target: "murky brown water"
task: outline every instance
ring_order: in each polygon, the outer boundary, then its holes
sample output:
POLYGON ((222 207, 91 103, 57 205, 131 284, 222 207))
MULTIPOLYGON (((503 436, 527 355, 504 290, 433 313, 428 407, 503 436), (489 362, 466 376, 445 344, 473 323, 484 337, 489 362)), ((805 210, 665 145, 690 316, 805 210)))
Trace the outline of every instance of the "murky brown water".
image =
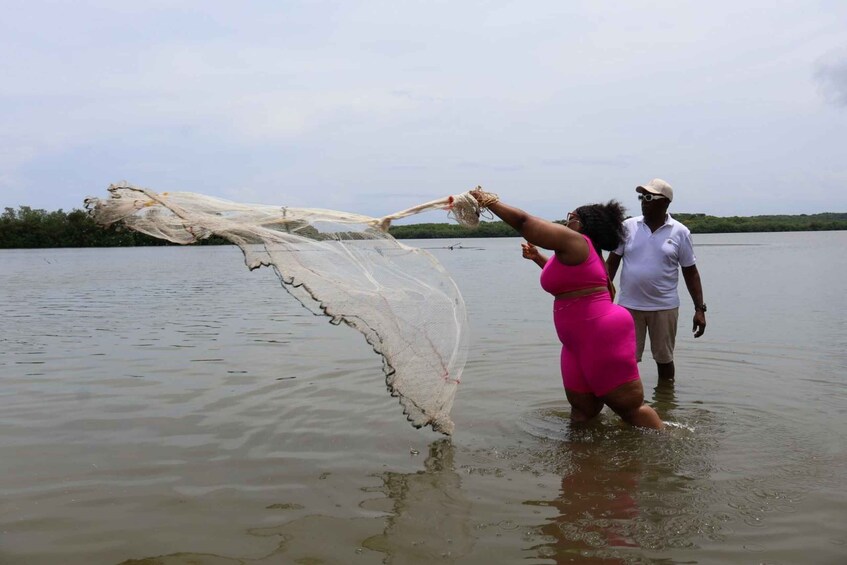
POLYGON ((0 564, 235 563, 839 563, 847 562, 847 317, 844 313, 847 232, 697 236, 696 242, 709 310, 707 335, 695 341, 686 332, 690 303, 684 293, 675 388, 657 388, 652 362, 641 364, 648 399, 675 428, 662 435, 628 429, 607 413, 585 429, 570 429, 558 368, 558 351, 548 298, 537 285, 538 268, 520 258, 518 240, 464 241, 483 250, 432 250, 455 277, 467 301, 472 328, 470 360, 453 411, 457 432, 451 440, 410 427, 385 389, 380 360, 355 331, 316 318, 289 297, 269 270, 247 271, 235 247, 0 251, 0 564))

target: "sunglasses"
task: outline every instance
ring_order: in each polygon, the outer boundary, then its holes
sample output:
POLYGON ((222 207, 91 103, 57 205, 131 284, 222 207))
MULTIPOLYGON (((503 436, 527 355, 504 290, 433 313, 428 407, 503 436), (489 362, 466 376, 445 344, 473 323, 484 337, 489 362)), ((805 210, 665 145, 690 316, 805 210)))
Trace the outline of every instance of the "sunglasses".
POLYGON ((658 200, 667 198, 665 196, 649 193, 644 194, 638 194, 638 200, 641 201, 650 202, 654 200, 658 200))
POLYGON ((565 226, 568 226, 573 223, 581 223, 580 219, 576 214, 572 213, 568 213, 566 221, 564 223, 565 226))

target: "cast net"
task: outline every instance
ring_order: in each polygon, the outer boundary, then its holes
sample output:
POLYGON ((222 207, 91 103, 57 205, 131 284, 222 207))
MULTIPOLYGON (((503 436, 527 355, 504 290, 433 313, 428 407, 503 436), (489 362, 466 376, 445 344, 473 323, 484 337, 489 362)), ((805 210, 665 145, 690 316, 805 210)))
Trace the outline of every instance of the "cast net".
MULTIPOLYGON (((123 183, 109 186, 109 199, 88 198, 84 204, 97 223, 104 226, 115 224, 179 244, 191 244, 215 234, 239 246, 250 270, 267 265, 274 269, 285 289, 314 314, 329 316, 331 324, 345 324, 358 330, 382 358, 387 390, 398 399, 408 420, 416 427, 429 426, 436 431, 450 435, 454 427, 450 413, 466 359, 468 345, 466 308, 461 294, 449 274, 429 252, 400 243, 386 232, 392 220, 431 210, 448 210, 450 215, 464 225, 474 225, 479 222, 480 206, 469 192, 429 202, 380 218, 336 211, 238 203, 189 192, 160 193, 123 183)), ((489 195, 489 203, 497 197, 489 195)))

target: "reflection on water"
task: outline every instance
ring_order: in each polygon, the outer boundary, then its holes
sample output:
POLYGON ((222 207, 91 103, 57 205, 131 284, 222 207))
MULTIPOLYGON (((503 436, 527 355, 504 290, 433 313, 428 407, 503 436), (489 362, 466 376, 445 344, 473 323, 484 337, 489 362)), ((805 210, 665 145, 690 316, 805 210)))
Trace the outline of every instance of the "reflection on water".
POLYGON ((558 514, 537 530, 547 541, 527 548, 538 556, 551 559, 555 564, 574 563, 618 564, 626 562, 615 554, 618 549, 638 547, 636 540, 630 537, 627 522, 635 520, 638 516, 637 496, 642 465, 637 459, 624 465, 617 464, 610 468, 609 452, 595 442, 583 440, 575 433, 571 441, 557 446, 560 457, 567 460, 568 464, 562 474, 560 490, 553 500, 529 501, 525 504, 553 507, 558 514))
POLYGON ((386 518, 386 526, 383 532, 364 541, 363 547, 385 554, 384 563, 457 563, 472 551, 475 539, 471 536, 470 505, 462 490, 461 480, 454 467, 454 450, 449 440, 443 439, 430 444, 423 470, 410 474, 388 472, 382 476, 384 483, 382 491, 392 502, 391 514, 386 518))
POLYGON ((454 467, 454 451, 449 439, 444 438, 431 443, 422 470, 412 473, 387 472, 380 476, 383 485, 366 490, 370 493, 381 493, 385 498, 370 498, 362 502, 362 507, 380 515, 375 518, 340 519, 332 516, 310 515, 276 527, 252 529, 251 536, 280 539, 278 547, 268 555, 256 558, 240 557, 236 558, 198 553, 183 553, 124 561, 122 565, 253 564, 278 563, 372 563, 404 564, 458 563, 472 551, 474 544, 470 522, 470 506, 461 489, 461 480, 454 467), (366 533, 381 527, 381 533, 370 535, 366 533))
POLYGON ((657 379, 657 383, 653 391, 653 395, 652 402, 645 398, 657 412, 662 419, 666 421, 673 421, 673 412, 678 406, 675 395, 675 381, 666 379, 657 379))
POLYGON ((541 412, 527 424, 530 432, 544 438, 543 460, 547 468, 561 477, 556 497, 526 501, 528 505, 555 509, 556 513, 545 523, 535 528, 540 538, 526 550, 557 563, 587 563, 610 564, 642 562, 645 555, 651 555, 649 562, 661 562, 667 552, 697 548, 703 539, 720 540, 727 516, 703 503, 713 495, 708 484, 699 482, 713 471, 716 444, 693 432, 692 428, 708 429, 711 425, 709 412, 673 413, 673 387, 662 386, 665 407, 660 413, 665 420, 689 422, 685 427, 670 427, 661 432, 638 430, 622 425, 609 413, 588 424, 571 424, 566 415, 548 410, 541 412), (551 438, 547 430, 553 428, 565 430, 557 437, 551 438))

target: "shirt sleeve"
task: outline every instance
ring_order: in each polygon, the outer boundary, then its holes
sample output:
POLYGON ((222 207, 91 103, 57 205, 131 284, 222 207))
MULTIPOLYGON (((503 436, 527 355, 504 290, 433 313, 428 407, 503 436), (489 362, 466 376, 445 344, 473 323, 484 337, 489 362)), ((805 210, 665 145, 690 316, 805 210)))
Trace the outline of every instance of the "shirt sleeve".
POLYGON ((679 264, 683 267, 690 267, 696 263, 696 257, 693 248, 693 242, 690 231, 686 229, 680 238, 679 253, 679 264))

